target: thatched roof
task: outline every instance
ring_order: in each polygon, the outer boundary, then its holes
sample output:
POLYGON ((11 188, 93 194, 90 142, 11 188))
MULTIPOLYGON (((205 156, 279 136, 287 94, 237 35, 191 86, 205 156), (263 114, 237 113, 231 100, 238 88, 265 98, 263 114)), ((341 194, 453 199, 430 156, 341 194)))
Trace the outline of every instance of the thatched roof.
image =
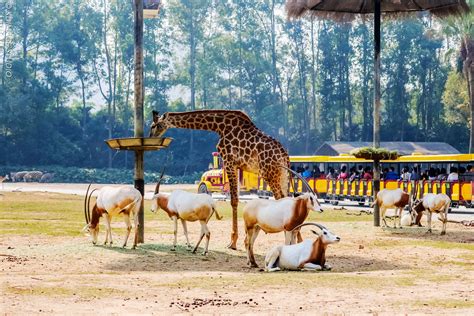
MULTIPOLYGON (((392 151, 396 151, 401 155, 409 155, 416 153, 427 155, 442 154, 459 154, 460 152, 450 145, 442 142, 381 142, 381 147, 392 151)), ((371 142, 325 142, 317 149, 314 155, 333 156, 337 156, 341 154, 349 154, 354 149, 373 146, 371 142)))
MULTIPOLYGON (((307 15, 339 20, 352 20, 357 14, 370 14, 374 12, 374 0, 347 0, 343 1, 337 0, 287 0, 286 5, 286 10, 289 18, 298 18, 307 15)), ((454 14, 459 14, 470 10, 465 0, 381 0, 381 10, 384 15, 396 15, 424 11, 428 11, 438 16, 444 16, 454 14)))

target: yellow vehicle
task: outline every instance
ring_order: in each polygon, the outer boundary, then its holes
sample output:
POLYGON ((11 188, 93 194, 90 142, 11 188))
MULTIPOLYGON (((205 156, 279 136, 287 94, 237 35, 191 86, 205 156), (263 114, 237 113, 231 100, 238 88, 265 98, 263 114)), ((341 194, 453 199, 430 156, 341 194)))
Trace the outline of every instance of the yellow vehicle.
MULTIPOLYGON (((228 194, 230 188, 228 179, 223 167, 223 163, 221 158, 217 152, 213 152, 213 161, 210 165, 208 171, 204 172, 198 185, 198 193, 221 193, 228 194)), ((257 175, 253 173, 239 171, 239 187, 240 193, 257 193, 259 180, 257 175)))
MULTIPOLYGON (((361 204, 369 203, 372 198, 372 179, 342 179, 327 177, 330 169, 339 170, 345 165, 347 170, 354 168, 358 170, 372 167, 372 160, 359 159, 349 155, 342 155, 338 156, 290 156, 291 165, 297 172, 309 167, 312 176, 306 178, 311 187, 318 193, 320 197, 335 204, 342 200, 347 199, 357 201, 361 204)), ((433 180, 424 179, 416 180, 381 180, 380 189, 388 188, 392 189, 400 188, 409 193, 416 187, 417 197, 421 198, 425 193, 446 193, 451 199, 454 205, 461 205, 472 206, 474 201, 474 175, 466 172, 459 174, 459 181, 433 180)), ((437 169, 449 171, 453 166, 460 170, 466 170, 468 166, 474 164, 474 154, 436 155, 415 155, 402 156, 395 160, 382 161, 382 170, 392 167, 399 176, 404 168, 411 169, 415 167, 422 173, 427 172, 431 169, 437 169)), ((301 192, 303 188, 301 181, 295 181, 294 188, 301 192)))
MULTIPOLYGON (((335 204, 344 199, 358 201, 360 205, 370 203, 372 198, 372 181, 368 179, 333 179, 326 177, 330 169, 339 170, 345 165, 348 171, 352 168, 360 169, 371 168, 373 161, 361 159, 348 155, 340 155, 338 156, 290 156, 291 167, 298 172, 302 172, 308 168, 311 174, 305 177, 310 186, 318 193, 319 197, 335 204)), ((394 180, 381 180, 381 188, 400 188, 410 193, 416 186, 418 198, 427 193, 446 193, 452 200, 454 205, 461 205, 472 206, 474 202, 474 176, 466 173, 460 175, 459 181, 449 182, 445 180, 416 180, 412 181, 394 180)), ((460 169, 466 169, 468 165, 474 165, 474 154, 434 155, 414 155, 402 156, 395 160, 382 161, 382 169, 393 167, 396 173, 400 174, 403 168, 411 168, 415 167, 422 172, 434 168, 444 169, 448 171, 453 167, 460 169)), ((222 161, 217 152, 213 154, 213 161, 212 168, 203 174, 200 181, 198 192, 205 193, 220 192, 225 193, 229 192, 228 180, 222 168, 222 161)), ((245 172, 239 172, 239 178, 240 192, 245 193, 255 193, 266 196, 271 195, 265 181, 256 174, 245 172)), ((304 187, 299 179, 292 179, 290 186, 290 191, 302 192, 304 187)))

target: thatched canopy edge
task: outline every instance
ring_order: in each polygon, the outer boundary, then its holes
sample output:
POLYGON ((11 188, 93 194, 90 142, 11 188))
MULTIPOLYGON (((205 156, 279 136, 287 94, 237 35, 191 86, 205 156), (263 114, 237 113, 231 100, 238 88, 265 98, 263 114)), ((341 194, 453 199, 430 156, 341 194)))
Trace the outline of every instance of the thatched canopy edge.
MULTIPOLYGON (((358 17, 370 16, 374 14, 368 11, 371 11, 360 4, 354 5, 354 9, 350 8, 350 6, 345 8, 339 8, 336 6, 332 9, 330 5, 325 5, 325 7, 321 7, 320 4, 324 2, 331 2, 327 0, 287 0, 285 6, 288 19, 296 19, 304 17, 309 17, 323 19, 328 19, 341 22, 351 21, 358 17)), ((459 15, 470 12, 471 9, 465 0, 457 0, 452 3, 445 3, 438 6, 433 6, 428 10, 423 9, 423 7, 412 8, 399 8, 399 11, 395 8, 382 9, 383 16, 391 19, 403 17, 409 17, 421 12, 428 11, 436 16, 441 17, 452 15, 459 15)), ((352 1, 355 3, 358 1, 352 1)))

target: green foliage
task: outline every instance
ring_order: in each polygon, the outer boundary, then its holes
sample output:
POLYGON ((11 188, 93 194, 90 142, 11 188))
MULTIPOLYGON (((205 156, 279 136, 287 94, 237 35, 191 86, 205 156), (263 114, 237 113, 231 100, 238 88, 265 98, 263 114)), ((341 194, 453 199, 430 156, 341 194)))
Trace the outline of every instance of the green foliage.
POLYGON ((351 150, 350 154, 356 157, 356 158, 360 158, 372 160, 376 161, 387 160, 393 160, 398 159, 399 155, 397 151, 391 151, 387 149, 383 148, 367 147, 360 147, 362 148, 358 148, 351 150))
MULTIPOLYGON (((22 170, 31 171, 35 170, 54 174, 53 182, 58 183, 105 183, 118 184, 133 183, 133 170, 129 169, 118 169, 112 168, 108 169, 90 168, 65 167, 52 165, 53 166, 39 166, 35 167, 27 166, 6 166, 0 167, 0 174, 4 175, 13 172, 24 171, 22 170)), ((168 184, 187 183, 194 183, 200 179, 202 172, 194 172, 187 175, 175 176, 165 175, 162 183, 168 184)), ((145 172, 145 183, 154 183, 159 179, 161 172, 145 172)))
MULTIPOLYGON (((149 126, 151 110, 168 111, 187 111, 197 109, 238 109, 246 111, 263 131, 280 140, 291 154, 311 154, 324 140, 369 141, 372 137, 373 74, 371 26, 369 22, 340 23, 313 20, 288 21, 281 14, 285 2, 281 0, 244 0, 224 2, 206 0, 192 1, 173 1, 165 2, 158 19, 146 20, 144 30, 145 134, 149 126)), ((131 170, 134 153, 113 153, 104 143, 105 138, 133 136, 133 12, 128 2, 116 0, 94 2, 37 0, 33 1, 15 1, 11 13, 4 10, 2 18, 6 21, 0 44, 7 49, 0 50, 0 165, 49 166, 77 167, 82 170, 109 168, 131 170), (5 20, 9 13, 12 21, 5 20)), ((455 62, 444 57, 453 56, 433 30, 439 25, 428 17, 384 23, 382 46, 382 141, 447 141, 462 151, 467 149, 469 134, 466 81, 453 70, 455 62)), ((166 153, 146 153, 146 169, 157 173, 164 164, 169 167, 166 173, 191 179, 196 171, 206 169, 219 137, 212 132, 180 130, 173 129, 166 134, 176 139, 166 153)), ((444 26, 451 47, 456 48, 472 34, 472 14, 447 20, 444 26)), ((76 176, 85 179, 90 176, 97 180, 126 181, 132 178, 125 175, 110 178, 97 171, 94 175, 81 171, 76 176)), ((73 175, 63 177, 76 182, 73 175)))
POLYGON ((467 89, 467 83, 465 79, 461 73, 455 71, 451 71, 448 76, 445 87, 442 97, 442 101, 445 106, 446 120, 449 123, 454 124, 459 123, 469 125, 469 119, 470 115, 469 110, 469 97, 467 89))

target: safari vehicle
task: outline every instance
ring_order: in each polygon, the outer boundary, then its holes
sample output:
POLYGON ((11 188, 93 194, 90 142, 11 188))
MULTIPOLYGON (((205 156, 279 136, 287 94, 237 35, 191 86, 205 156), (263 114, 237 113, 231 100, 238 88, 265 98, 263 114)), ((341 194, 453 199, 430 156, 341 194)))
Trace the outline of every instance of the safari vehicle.
MULTIPOLYGON (((318 193, 319 197, 334 204, 346 199, 356 201, 361 205, 371 203, 372 195, 372 180, 355 179, 351 181, 347 179, 325 179, 329 169, 339 170, 344 166, 349 170, 354 167, 359 168, 371 167, 373 162, 370 160, 360 159, 350 155, 342 154, 338 156, 290 156, 291 167, 298 171, 308 166, 311 171, 311 176, 306 178, 311 187, 318 193)), ((425 193, 445 193, 450 197, 454 206, 459 205, 474 206, 474 175, 459 175, 459 181, 431 180, 406 181, 398 180, 381 180, 380 189, 393 189, 400 188, 409 193, 416 187, 417 197, 421 198, 425 193)), ((399 175, 403 168, 411 168, 415 166, 422 172, 431 168, 443 168, 449 171, 451 167, 457 167, 458 170, 474 164, 474 154, 425 155, 417 154, 402 156, 395 160, 381 161, 382 169, 392 167, 399 175)), ((295 179, 290 189, 297 188, 300 193, 303 188, 301 181, 295 179)))
MULTIPOLYGON (((350 155, 342 154, 338 156, 290 156, 291 167, 298 172, 308 167, 311 172, 311 176, 305 178, 319 197, 334 204, 346 199, 357 202, 361 205, 368 204, 372 201, 372 181, 360 179, 351 180, 325 179, 330 168, 340 170, 342 166, 346 166, 347 170, 353 167, 360 168, 371 167, 373 162, 370 160, 360 159, 350 155)), ((387 188, 391 189, 400 188, 409 193, 417 186, 417 197, 421 198, 425 193, 446 193, 451 199, 453 205, 461 205, 470 206, 474 205, 474 175, 469 178, 460 176, 460 181, 451 182, 440 180, 425 180, 413 181, 391 180, 382 180, 380 185, 381 189, 387 188)), ((421 170, 426 170, 430 168, 443 168, 448 170, 452 167, 466 167, 474 164, 474 154, 427 155, 419 154, 414 154, 399 157, 395 160, 382 161, 382 169, 393 167, 398 174, 406 167, 411 168, 416 166, 421 170)), ((209 170, 202 175, 199 185, 198 192, 205 193, 219 192, 225 194, 229 192, 228 180, 222 168, 222 160, 217 153, 213 153, 213 162, 209 170)), ((239 183, 241 193, 255 193, 261 196, 272 196, 266 182, 256 174, 239 171, 239 183)), ((300 180, 294 178, 290 184, 290 191, 304 192, 304 187, 300 180)))
MULTIPOLYGON (((223 167, 223 163, 222 159, 217 152, 212 152, 213 160, 209 166, 209 170, 202 174, 198 187, 198 193, 218 193, 229 194, 230 187, 227 175, 223 167)), ((246 194, 257 193, 258 188, 259 178, 257 174, 252 173, 239 170, 239 189, 241 194, 246 194)))

